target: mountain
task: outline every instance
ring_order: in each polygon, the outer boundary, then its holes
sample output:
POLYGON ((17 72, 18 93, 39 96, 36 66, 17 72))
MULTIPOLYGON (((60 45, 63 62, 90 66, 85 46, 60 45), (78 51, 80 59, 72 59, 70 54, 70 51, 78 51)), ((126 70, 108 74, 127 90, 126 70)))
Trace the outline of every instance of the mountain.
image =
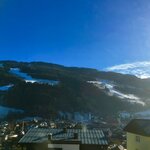
POLYGON ((0 64, 0 105, 3 106, 17 109, 33 115, 41 115, 47 116, 51 113, 57 113, 58 111, 73 112, 90 112, 103 115, 111 115, 115 114, 120 111, 132 111, 146 110, 150 108, 150 79, 140 79, 135 76, 131 75, 126 75, 118 73, 101 71, 94 69, 89 68, 67 67, 60 65, 50 63, 38 62, 31 62, 1 61, 0 64))

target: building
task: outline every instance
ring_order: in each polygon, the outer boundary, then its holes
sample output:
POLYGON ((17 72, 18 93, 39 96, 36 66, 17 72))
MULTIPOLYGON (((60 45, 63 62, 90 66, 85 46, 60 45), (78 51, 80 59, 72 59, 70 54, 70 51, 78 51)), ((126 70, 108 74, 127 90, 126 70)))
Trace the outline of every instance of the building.
POLYGON ((120 114, 119 115, 120 119, 127 119, 131 118, 131 114, 129 112, 123 111, 118 113, 120 114))
POLYGON ((108 145, 108 141, 106 139, 102 130, 91 130, 71 129, 52 129, 36 128, 32 128, 34 129, 31 129, 20 139, 19 143, 22 147, 23 150, 24 146, 27 150, 107 150, 108 145))
POLYGON ((92 116, 91 113, 85 113, 75 112, 74 115, 74 121, 79 122, 88 122, 92 120, 92 116))
POLYGON ((150 150, 150 120, 144 119, 135 119, 133 120, 126 126, 124 130, 127 132, 127 150, 150 150))

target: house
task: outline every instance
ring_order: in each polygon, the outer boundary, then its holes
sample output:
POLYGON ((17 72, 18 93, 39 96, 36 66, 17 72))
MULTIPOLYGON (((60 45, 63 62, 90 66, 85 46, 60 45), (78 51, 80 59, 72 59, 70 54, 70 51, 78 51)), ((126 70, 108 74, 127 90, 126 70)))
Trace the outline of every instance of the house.
POLYGON ((133 120, 126 126, 124 130, 127 132, 127 150, 150 150, 150 120, 146 119, 135 119, 133 120))
POLYGON ((71 129, 52 129, 36 128, 32 128, 34 129, 30 129, 20 140, 19 143, 22 147, 22 149, 26 148, 26 150, 107 150, 108 145, 108 141, 106 139, 102 130, 91 130, 71 129))

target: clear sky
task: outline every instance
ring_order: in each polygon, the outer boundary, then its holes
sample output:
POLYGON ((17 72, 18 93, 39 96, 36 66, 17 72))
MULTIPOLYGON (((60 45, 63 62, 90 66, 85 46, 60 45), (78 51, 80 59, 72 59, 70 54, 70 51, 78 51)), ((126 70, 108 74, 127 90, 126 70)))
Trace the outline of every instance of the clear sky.
POLYGON ((75 66, 90 67, 100 69, 115 65, 140 61, 146 61, 150 60, 150 0, 0 0, 0 60, 4 60, 33 61, 45 61, 70 66, 75 66))

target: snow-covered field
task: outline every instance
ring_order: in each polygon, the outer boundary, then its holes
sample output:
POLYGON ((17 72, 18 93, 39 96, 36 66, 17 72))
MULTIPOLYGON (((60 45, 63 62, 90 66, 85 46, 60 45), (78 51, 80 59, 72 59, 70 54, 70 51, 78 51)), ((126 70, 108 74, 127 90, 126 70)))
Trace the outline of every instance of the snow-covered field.
POLYGON ((16 109, 2 106, 0 106, 0 118, 2 118, 6 116, 9 112, 20 112, 20 113, 24 111, 22 110, 16 109))
POLYGON ((34 82, 42 84, 56 85, 60 82, 59 81, 51 80, 43 79, 39 79, 33 78, 29 75, 26 73, 20 72, 22 71, 18 68, 10 68, 10 71, 9 72, 16 75, 17 76, 25 80, 25 82, 36 83, 34 82))
POLYGON ((10 88, 14 86, 13 84, 8 84, 10 85, 0 86, 0 91, 6 91, 10 89, 10 88))
POLYGON ((110 96, 115 96, 121 99, 125 99, 130 102, 133 103, 137 103, 142 105, 146 105, 145 104, 144 102, 140 100, 141 99, 133 94, 125 94, 115 89, 115 85, 116 86, 113 82, 104 80, 100 80, 102 81, 88 81, 88 83, 92 83, 93 84, 97 87, 103 90, 105 90, 106 93, 110 96))

